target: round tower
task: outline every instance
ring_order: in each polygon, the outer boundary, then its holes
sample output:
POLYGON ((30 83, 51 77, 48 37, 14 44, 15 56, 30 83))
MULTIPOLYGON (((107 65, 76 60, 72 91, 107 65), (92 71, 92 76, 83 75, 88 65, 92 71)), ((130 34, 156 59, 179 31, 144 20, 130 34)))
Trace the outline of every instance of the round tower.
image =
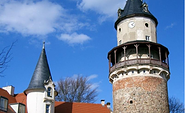
POLYGON ((108 54, 109 64, 109 80, 113 86, 113 105, 114 113, 157 113, 169 113, 168 96, 167 86, 167 82, 170 77, 169 66, 169 62, 168 58, 169 52, 167 48, 162 45, 157 43, 156 29, 158 22, 156 18, 149 12, 147 4, 142 2, 142 0, 127 0, 124 10, 120 9, 118 11, 118 18, 115 24, 115 28, 117 31, 117 47, 113 48, 108 54))
POLYGON ((45 49, 45 45, 43 43, 43 48, 41 54, 34 72, 32 78, 28 87, 24 92, 27 96, 27 112, 30 113, 54 113, 55 103, 55 97, 57 94, 54 83, 53 83, 49 67, 47 60, 45 49))

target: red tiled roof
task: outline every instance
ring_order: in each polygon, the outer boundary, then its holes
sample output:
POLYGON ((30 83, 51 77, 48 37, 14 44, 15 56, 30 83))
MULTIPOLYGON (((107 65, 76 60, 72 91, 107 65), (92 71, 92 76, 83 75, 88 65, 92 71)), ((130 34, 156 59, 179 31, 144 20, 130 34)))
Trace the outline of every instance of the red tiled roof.
MULTIPOLYGON (((61 102, 55 101, 55 113, 110 113, 110 110, 106 107, 108 106, 102 106, 101 104, 85 103, 71 102, 73 103, 69 102, 61 102)), ((26 95, 23 93, 15 94, 17 95, 13 96, 9 95, 7 91, 3 89, 0 88, 0 96, 4 96, 4 97, 8 98, 9 102, 9 105, 10 103, 20 103, 24 104, 26 108, 25 112, 27 112, 26 100, 26 95)), ((15 113, 11 107, 10 106, 10 105, 8 106, 8 113, 15 113)), ((1 110, 0 112, 1 113, 1 110)))
POLYGON ((0 96, 6 97, 7 98, 9 103, 16 103, 16 100, 13 96, 9 95, 9 93, 5 90, 1 88, 0 89, 0 96))
MULTIPOLYGON (((7 113, 15 113, 15 112, 11 107, 9 104, 12 103, 16 103, 16 100, 13 96, 9 95, 9 93, 5 90, 1 88, 0 89, 0 96, 6 97, 8 100, 9 105, 8 103, 8 109, 7 113)), ((1 111, 0 111, 0 113, 5 113, 1 111)))
POLYGON ((56 100, 55 105, 55 113, 63 113, 61 112, 66 113, 110 113, 110 110, 106 107, 108 106, 103 106, 100 104, 86 103, 82 103, 72 102, 74 103, 66 102, 57 102, 56 100))
POLYGON ((17 103, 21 103, 25 105, 26 105, 26 102, 27 98, 25 94, 24 93, 20 93, 16 95, 15 94, 15 98, 17 102, 17 103))
POLYGON ((20 93, 16 95, 15 94, 15 98, 17 102, 17 103, 21 103, 25 105, 25 113, 27 113, 27 105, 26 107, 27 103, 26 100, 27 102, 27 97, 24 93, 20 93))

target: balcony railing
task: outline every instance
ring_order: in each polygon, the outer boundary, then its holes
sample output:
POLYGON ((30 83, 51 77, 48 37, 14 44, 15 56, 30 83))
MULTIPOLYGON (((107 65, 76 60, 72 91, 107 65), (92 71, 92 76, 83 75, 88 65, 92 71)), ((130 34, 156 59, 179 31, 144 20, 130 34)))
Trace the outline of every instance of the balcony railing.
POLYGON ((150 65, 162 67, 166 69, 169 69, 169 65, 168 67, 167 63, 161 62, 161 61, 156 59, 152 59, 148 58, 149 59, 136 59, 128 60, 120 62, 118 62, 114 65, 111 67, 110 67, 109 71, 110 73, 114 71, 116 69, 121 68, 125 66, 138 65, 136 64, 143 65, 150 65))

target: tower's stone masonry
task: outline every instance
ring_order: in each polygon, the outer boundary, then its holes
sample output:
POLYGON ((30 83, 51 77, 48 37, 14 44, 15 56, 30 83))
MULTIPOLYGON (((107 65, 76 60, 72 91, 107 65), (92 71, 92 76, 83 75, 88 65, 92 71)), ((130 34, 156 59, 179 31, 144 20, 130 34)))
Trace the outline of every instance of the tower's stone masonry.
POLYGON ((113 85, 113 101, 114 113, 119 113, 121 112, 119 111, 124 111, 120 113, 170 113, 169 112, 168 107, 168 103, 167 87, 167 83, 163 78, 146 76, 141 76, 139 77, 132 77, 124 78, 115 82, 113 85))

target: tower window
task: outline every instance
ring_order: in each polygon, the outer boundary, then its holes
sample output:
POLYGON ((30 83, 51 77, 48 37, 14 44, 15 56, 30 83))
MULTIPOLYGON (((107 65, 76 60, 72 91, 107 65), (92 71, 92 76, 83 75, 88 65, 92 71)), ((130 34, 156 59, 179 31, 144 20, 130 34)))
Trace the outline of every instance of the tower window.
POLYGON ((48 97, 52 97, 52 88, 50 87, 48 87, 47 91, 47 95, 48 97))
POLYGON ((46 104, 46 113, 50 113, 50 105, 48 104, 46 104))
POLYGON ((143 73, 145 73, 145 70, 143 70, 143 73))
POLYGON ((150 40, 150 36, 145 36, 146 40, 149 41, 150 40))
POLYGON ((120 39, 119 41, 119 45, 121 45, 122 41, 120 39))
POLYGON ((130 104, 133 104, 133 100, 130 100, 130 104))
POLYGON ((145 26, 148 27, 148 23, 145 23, 145 26))
POLYGON ((119 28, 119 32, 121 32, 121 28, 119 28))

